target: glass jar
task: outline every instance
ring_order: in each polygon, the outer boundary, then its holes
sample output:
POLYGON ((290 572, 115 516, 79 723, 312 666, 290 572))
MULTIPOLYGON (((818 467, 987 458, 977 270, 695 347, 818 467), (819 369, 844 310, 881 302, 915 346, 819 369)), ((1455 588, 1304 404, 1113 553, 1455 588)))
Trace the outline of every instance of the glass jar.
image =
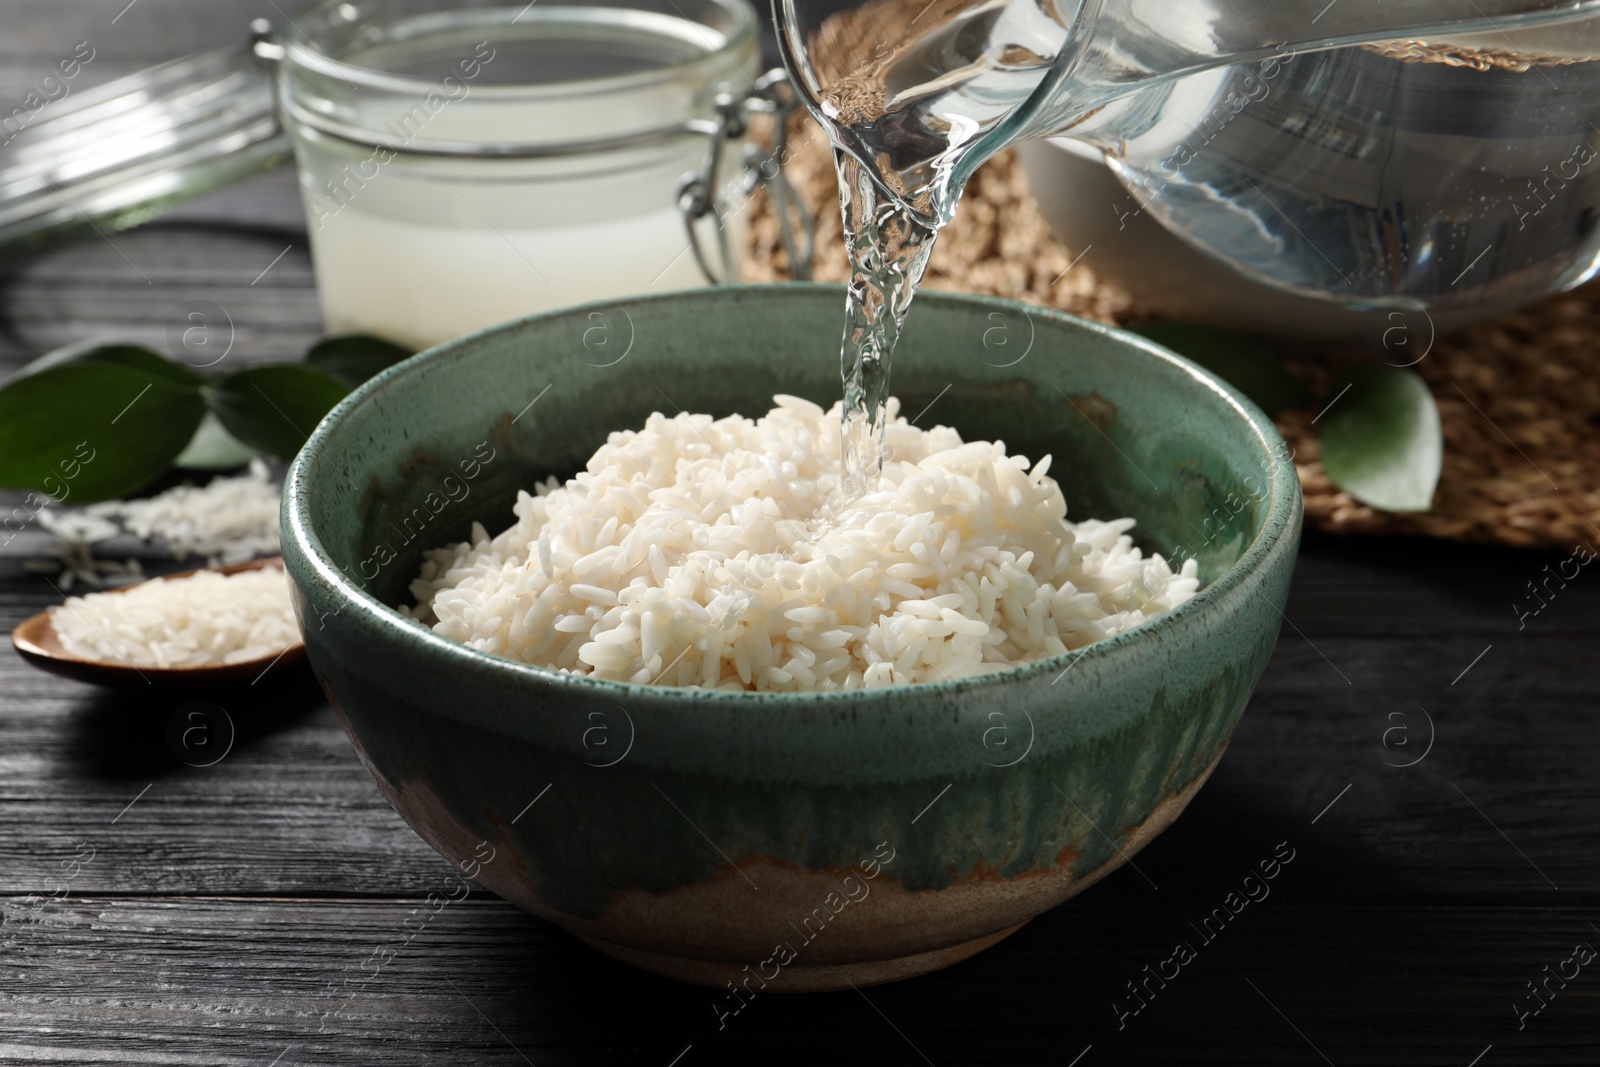
POLYGON ((11 249, 138 225, 177 203, 296 157, 325 316, 331 332, 368 331, 419 348, 516 316, 579 302, 737 280, 744 205, 758 183, 769 187, 795 277, 808 277, 812 218, 783 180, 785 118, 798 104, 782 70, 759 75, 755 17, 746 0, 603 0, 549 5, 518 0, 318 0, 275 28, 264 18, 252 22, 253 40, 231 49, 183 58, 50 103, 0 133, 0 247, 11 249), (773 118, 770 148, 749 144, 747 119, 758 112, 773 118))
POLYGON ((690 287, 737 276, 743 216, 728 205, 743 168, 740 153, 720 150, 745 131, 731 102, 757 88, 760 75, 754 14, 744 0, 650 0, 515 8, 476 4, 439 12, 437 0, 364 0, 317 3, 284 28, 278 98, 280 114, 293 140, 324 314, 329 332, 368 332, 418 349, 521 315, 598 299, 690 287))

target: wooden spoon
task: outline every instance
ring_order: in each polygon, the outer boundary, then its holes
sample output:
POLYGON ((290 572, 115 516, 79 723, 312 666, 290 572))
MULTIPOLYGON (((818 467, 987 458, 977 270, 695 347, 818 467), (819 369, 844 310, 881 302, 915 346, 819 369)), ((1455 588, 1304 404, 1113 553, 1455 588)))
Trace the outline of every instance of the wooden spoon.
MULTIPOLYGON (((255 680, 275 664, 290 664, 304 657, 304 643, 298 641, 273 654, 234 663, 163 668, 81 658, 66 651, 51 621, 56 607, 27 618, 12 631, 12 643, 22 657, 36 667, 77 681, 106 686, 141 686, 150 685, 184 687, 219 685, 255 680)), ((223 575, 268 568, 283 569, 282 557, 269 557, 247 562, 212 568, 201 568, 161 577, 170 579, 183 578, 207 569, 223 575)), ((134 583, 100 592, 123 593, 141 583, 134 583)))

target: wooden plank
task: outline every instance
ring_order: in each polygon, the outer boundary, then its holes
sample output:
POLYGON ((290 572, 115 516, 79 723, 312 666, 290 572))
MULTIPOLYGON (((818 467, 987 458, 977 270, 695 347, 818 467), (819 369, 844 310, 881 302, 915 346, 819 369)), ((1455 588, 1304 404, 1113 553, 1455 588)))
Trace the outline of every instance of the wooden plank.
MULTIPOLYGON (((39 928, 21 930, 0 967, 0 1059, 7 1063, 402 1064, 641 1063, 665 1066, 690 1046, 681 1063, 824 1062, 1067 1064, 1092 1045, 1082 1064, 1358 1064, 1464 1065, 1493 1044, 1492 1063, 1592 1064, 1600 975, 1584 970, 1520 1031, 1512 1004, 1533 1002, 1524 984, 1558 968, 1579 941, 1600 941, 1583 909, 1305 908, 1266 898, 1203 938, 1191 928, 1220 897, 1192 907, 1119 900, 1105 884, 972 960, 919 982, 800 998, 758 995, 719 1029, 715 993, 634 972, 498 901, 473 899, 446 907, 408 943, 398 930, 416 902, 90 898, 56 905, 39 928), (1145 966, 1173 977, 1141 986, 1145 1007, 1137 1011, 1125 983, 1146 981, 1145 966), (1181 940, 1196 957, 1177 971, 1164 963, 1181 940), (374 962, 384 947, 398 952, 385 967, 374 962)), ((1285 866, 1275 884, 1289 886, 1310 872, 1285 866)))
POLYGON ((0 296, 8 328, 0 333, 0 366, 15 366, 63 344, 93 338, 139 343, 194 365, 197 361, 174 342, 196 311, 206 313, 216 332, 213 351, 229 353, 223 362, 207 368, 208 373, 222 373, 260 362, 298 359, 324 333, 293 172, 285 168, 186 207, 158 224, 63 246, 12 262, 0 296), (218 223, 236 212, 252 220, 248 227, 218 223), (244 204, 260 205, 253 215, 244 215, 244 204))
MULTIPOLYGON (((1590 568, 1567 563, 1564 572, 1579 575, 1563 585, 1558 576, 1570 554, 1537 552, 1414 539, 1343 537, 1307 532, 1288 613, 1313 639, 1320 633, 1360 634, 1377 637, 1483 636, 1485 644, 1561 633, 1600 634, 1600 581, 1590 568), (1528 612, 1539 608, 1528 586, 1550 580, 1549 592, 1539 591, 1549 605, 1520 622, 1513 604, 1528 612)), ((1600 551, 1599 533, 1592 546, 1600 551)))
POLYGON ((23 695, 29 710, 5 714, 6 752, 0 759, 0 892, 25 893, 49 887, 82 841, 97 852, 74 881, 77 891, 319 893, 415 891, 450 867, 409 830, 376 789, 309 676, 296 673, 290 682, 222 699, 240 733, 232 752, 214 768, 188 768, 170 753, 166 740, 167 720, 188 695, 84 693, 88 700, 51 701, 38 690, 23 695), (352 887, 349 871, 361 872, 352 887))

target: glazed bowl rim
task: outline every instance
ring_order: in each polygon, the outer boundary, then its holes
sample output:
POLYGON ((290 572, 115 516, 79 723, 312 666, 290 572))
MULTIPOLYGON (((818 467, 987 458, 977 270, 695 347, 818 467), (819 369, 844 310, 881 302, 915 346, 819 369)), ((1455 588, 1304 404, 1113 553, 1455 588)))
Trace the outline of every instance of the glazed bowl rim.
POLYGON ((843 294, 843 286, 820 283, 755 283, 601 300, 512 319, 429 348, 393 365, 352 391, 324 417, 288 468, 284 486, 281 519, 286 569, 293 578, 302 555, 307 566, 348 608, 360 612, 379 633, 431 651, 467 674, 489 673, 572 694, 638 702, 645 698, 669 707, 727 707, 756 701, 839 706, 910 692, 932 698, 992 689, 995 694, 1046 675, 1060 675, 1083 660, 1107 660, 1133 645, 1180 631, 1270 563, 1282 538, 1293 531, 1301 497, 1299 479, 1284 441, 1269 418, 1240 392, 1192 362, 1137 334, 1053 309, 992 296, 934 291, 920 294, 920 301, 1016 311, 1107 339, 1119 347, 1172 366, 1244 421, 1268 463, 1269 505, 1258 530, 1239 559, 1185 603, 1135 627, 1073 651, 982 675, 862 689, 821 691, 726 691, 622 682, 569 673, 513 660, 454 641, 406 617, 353 582, 334 564, 312 526, 310 493, 319 461, 349 415, 397 381, 450 357, 465 358, 488 337, 555 319, 615 308, 707 298, 759 297, 785 299, 784 293, 843 294))

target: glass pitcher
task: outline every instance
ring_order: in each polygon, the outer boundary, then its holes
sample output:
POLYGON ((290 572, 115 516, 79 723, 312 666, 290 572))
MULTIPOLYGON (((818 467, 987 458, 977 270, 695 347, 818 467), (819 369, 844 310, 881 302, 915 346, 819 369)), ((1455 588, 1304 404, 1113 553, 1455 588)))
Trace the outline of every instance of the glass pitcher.
POLYGON ((1027 138, 1068 137, 1100 151, 1138 205, 1107 205, 1106 210, 1148 212, 1184 242, 1246 276, 1280 290, 1354 309, 1507 307, 1583 282, 1600 268, 1600 3, 1540 0, 1004 0, 873 0, 845 6, 828 0, 773 0, 784 59, 803 98, 841 150, 866 167, 901 208, 933 225, 948 220, 967 177, 998 150, 1027 138))

